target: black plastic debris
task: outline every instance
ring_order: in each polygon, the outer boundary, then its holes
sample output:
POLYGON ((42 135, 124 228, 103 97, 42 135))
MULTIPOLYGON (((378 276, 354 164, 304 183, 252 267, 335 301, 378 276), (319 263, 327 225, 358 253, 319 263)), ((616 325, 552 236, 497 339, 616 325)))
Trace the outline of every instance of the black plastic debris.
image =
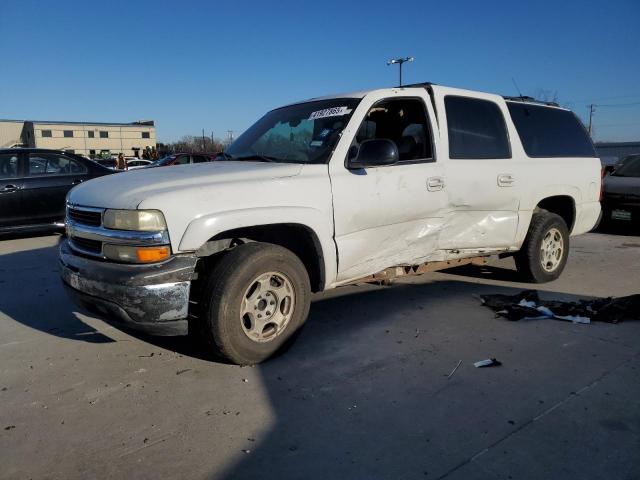
POLYGON ((493 310, 497 316, 513 321, 517 321, 525 319, 534 319, 551 318, 579 323, 589 323, 593 321, 616 323, 625 320, 640 320, 640 294, 616 298, 610 297, 602 299, 582 300, 576 302, 553 300, 541 300, 537 291, 533 290, 526 290, 514 295, 497 294, 489 295, 480 295, 479 298, 483 305, 493 310))
POLYGON ((477 368, 483 368, 488 367, 501 366, 502 364, 501 362, 494 358, 489 358, 491 359, 487 359, 475 362, 474 365, 477 368))

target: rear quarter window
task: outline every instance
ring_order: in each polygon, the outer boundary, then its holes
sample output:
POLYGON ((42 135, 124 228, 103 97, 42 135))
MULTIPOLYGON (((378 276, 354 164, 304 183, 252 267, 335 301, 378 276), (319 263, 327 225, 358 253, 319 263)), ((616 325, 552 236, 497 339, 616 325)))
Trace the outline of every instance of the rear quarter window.
POLYGON ((512 102, 507 102, 508 108, 526 154, 530 157, 597 157, 593 145, 585 128, 573 112, 564 109, 541 106, 512 102))

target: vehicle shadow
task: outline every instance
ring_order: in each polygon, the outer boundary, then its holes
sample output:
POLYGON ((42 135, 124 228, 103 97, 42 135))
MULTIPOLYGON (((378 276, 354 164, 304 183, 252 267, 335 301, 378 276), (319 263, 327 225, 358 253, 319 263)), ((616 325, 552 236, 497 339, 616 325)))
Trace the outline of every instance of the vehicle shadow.
POLYGON ((31 328, 59 337, 92 343, 106 343, 115 341, 85 323, 76 314, 79 310, 74 307, 68 298, 58 275, 58 262, 57 245, 0 255, 0 312, 13 320, 31 328))
POLYGON ((603 220, 598 227, 592 233, 611 235, 626 236, 640 236, 640 223, 635 224, 627 222, 617 221, 610 221, 604 222, 603 220))

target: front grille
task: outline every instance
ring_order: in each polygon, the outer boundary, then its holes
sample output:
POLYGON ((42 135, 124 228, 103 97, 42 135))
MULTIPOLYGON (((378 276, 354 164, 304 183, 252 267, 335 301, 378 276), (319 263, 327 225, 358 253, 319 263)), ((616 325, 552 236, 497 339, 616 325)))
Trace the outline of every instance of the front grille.
POLYGON ((72 247, 74 246, 82 251, 89 253, 98 254, 98 255, 102 253, 102 242, 95 240, 88 239, 79 237, 72 237, 71 240, 72 247))
POLYGON ((94 211, 82 210, 73 208, 69 208, 67 214, 70 219, 79 224, 94 226, 101 226, 101 211, 94 211))

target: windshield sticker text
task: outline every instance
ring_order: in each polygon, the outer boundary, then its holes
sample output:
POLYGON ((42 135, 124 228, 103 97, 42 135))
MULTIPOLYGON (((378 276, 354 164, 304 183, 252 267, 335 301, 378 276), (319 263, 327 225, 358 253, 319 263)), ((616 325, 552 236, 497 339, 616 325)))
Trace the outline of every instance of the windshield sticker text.
POLYGON ((336 116, 341 116, 349 114, 352 110, 345 106, 339 106, 341 107, 336 107, 325 109, 318 111, 312 112, 309 117, 309 120, 312 120, 324 118, 336 116))

